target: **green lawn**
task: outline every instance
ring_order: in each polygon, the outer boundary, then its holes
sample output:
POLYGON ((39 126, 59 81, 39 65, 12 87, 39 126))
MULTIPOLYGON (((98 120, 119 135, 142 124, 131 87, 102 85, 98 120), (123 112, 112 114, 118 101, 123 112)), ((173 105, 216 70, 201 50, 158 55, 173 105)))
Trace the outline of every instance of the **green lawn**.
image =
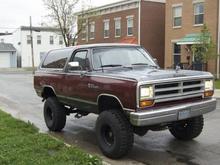
POLYGON ((220 89, 220 80, 216 80, 215 83, 215 87, 216 89, 220 89))
POLYGON ((9 115, 1 111, 0 112, 0 165, 71 165, 92 165, 101 164, 101 160, 96 156, 92 156, 74 147, 68 147, 61 141, 56 140, 52 138, 48 135, 39 133, 37 128, 30 124, 24 123, 23 121, 17 120, 13 118, 9 115))

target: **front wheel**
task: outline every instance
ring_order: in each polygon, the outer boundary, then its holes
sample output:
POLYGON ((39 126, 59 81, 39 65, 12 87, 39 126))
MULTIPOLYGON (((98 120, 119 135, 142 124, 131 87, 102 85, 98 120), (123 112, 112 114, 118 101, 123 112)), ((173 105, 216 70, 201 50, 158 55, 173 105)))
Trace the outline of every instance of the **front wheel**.
POLYGON ((66 122, 66 116, 64 106, 58 101, 56 97, 48 97, 44 105, 44 116, 45 122, 47 126, 50 131, 58 132, 62 130, 65 126, 66 122))
POLYGON ((133 131, 132 127, 127 118, 121 111, 122 110, 109 110, 101 113, 98 118, 96 124, 96 130, 97 138, 99 146, 105 156, 116 159, 125 156, 132 147, 133 143, 133 131))
POLYGON ((186 140, 191 140, 197 137, 201 134, 203 128, 204 122, 203 116, 198 116, 200 117, 196 117, 189 119, 181 121, 175 122, 171 125, 170 129, 169 129, 172 135, 178 139, 188 141, 186 140))

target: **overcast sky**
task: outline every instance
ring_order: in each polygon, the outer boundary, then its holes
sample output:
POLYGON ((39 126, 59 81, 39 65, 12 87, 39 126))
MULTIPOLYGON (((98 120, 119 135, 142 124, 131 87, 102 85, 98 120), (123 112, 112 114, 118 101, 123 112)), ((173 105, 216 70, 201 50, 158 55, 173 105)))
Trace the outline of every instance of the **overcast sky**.
MULTIPOLYGON (((22 25, 29 25, 29 16, 32 16, 33 24, 33 25, 37 26, 41 25, 41 22, 45 20, 45 16, 47 12, 43 4, 43 0, 0 0, 0 32, 9 31, 9 32, 14 30, 14 28, 17 28, 22 25)), ((121 0, 91 0, 91 5, 95 6, 99 6, 111 3, 113 3, 121 0)), ((89 1, 90 1, 90 0, 86 0, 89 1)))

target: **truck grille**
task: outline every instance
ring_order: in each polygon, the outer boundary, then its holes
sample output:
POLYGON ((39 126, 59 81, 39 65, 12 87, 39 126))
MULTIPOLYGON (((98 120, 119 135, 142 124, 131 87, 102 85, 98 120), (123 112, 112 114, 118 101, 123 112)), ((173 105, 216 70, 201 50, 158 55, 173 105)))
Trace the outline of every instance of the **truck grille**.
POLYGON ((155 102, 163 102, 177 100, 185 99, 190 98, 199 97, 203 95, 204 89, 204 82, 201 80, 190 80, 186 81, 182 81, 165 83, 155 84, 154 89, 155 87, 155 102))

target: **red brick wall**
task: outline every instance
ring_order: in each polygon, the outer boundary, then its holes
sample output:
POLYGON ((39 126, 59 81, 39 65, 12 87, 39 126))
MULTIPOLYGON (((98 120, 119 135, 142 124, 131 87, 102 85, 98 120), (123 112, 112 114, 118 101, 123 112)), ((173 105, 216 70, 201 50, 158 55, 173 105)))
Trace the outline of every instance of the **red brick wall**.
MULTIPOLYGON (((90 22, 95 20, 95 39, 86 41, 81 40, 83 39, 79 35, 78 42, 79 45, 83 44, 104 43, 120 43, 124 41, 129 41, 129 39, 134 42, 138 44, 139 18, 138 19, 139 13, 139 9, 138 8, 102 15, 98 15, 95 17, 89 19, 90 22), (134 33, 132 37, 127 37, 127 16, 130 16, 133 15, 134 21, 134 33), (118 18, 116 17, 121 17, 121 37, 117 38, 115 36, 115 23, 114 18, 118 18), (104 25, 103 20, 108 19, 110 20, 110 37, 106 39, 104 37, 104 25)), ((140 44, 147 49, 152 56, 158 60, 160 66, 164 68, 164 56, 165 24, 165 4, 161 3, 142 1, 141 4, 141 39, 140 44)))
MULTIPOLYGON (((173 57, 172 40, 177 40, 182 38, 187 34, 194 33, 198 33, 200 32, 202 27, 200 26, 194 26, 194 22, 193 5, 192 0, 167 0, 166 7, 166 21, 165 30, 166 28, 165 35, 166 33, 165 40, 165 67, 170 67, 173 63, 173 57), (175 4, 179 4, 182 3, 182 27, 180 28, 173 28, 172 15, 172 5, 175 4)), ((217 40, 218 18, 218 0, 205 0, 204 3, 205 3, 204 20, 205 23, 208 27, 211 33, 213 40, 216 44, 217 40)), ((208 64, 208 71, 212 72, 214 75, 216 72, 216 60, 210 60, 208 64)), ((184 50, 184 46, 182 46, 182 51, 181 58, 183 62, 186 62, 186 51, 184 50)))
POLYGON ((132 15, 134 16, 134 34, 131 38, 135 37, 138 42, 138 9, 129 9, 129 10, 113 13, 102 15, 97 15, 96 17, 92 18, 89 19, 89 21, 95 20, 95 39, 93 40, 83 41, 81 37, 79 35, 78 42, 79 45, 84 44, 103 43, 115 43, 119 42, 119 43, 125 38, 127 38, 127 18, 125 17, 132 15), (121 37, 117 38, 115 38, 115 23, 114 18, 118 18, 116 17, 121 17, 121 37), (104 38, 104 25, 103 20, 105 20, 106 19, 110 19, 110 34, 109 38, 104 38))
POLYGON ((145 47, 154 58, 157 58, 160 67, 164 67, 164 56, 165 52, 164 48, 165 42, 165 4, 163 3, 159 3, 142 1, 141 10, 141 45, 145 47))

